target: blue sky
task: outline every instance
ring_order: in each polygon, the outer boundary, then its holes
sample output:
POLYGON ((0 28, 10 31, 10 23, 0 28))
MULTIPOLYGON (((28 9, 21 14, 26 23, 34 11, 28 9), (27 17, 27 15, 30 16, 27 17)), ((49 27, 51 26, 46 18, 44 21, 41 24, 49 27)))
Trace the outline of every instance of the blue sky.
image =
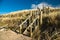
POLYGON ((43 2, 47 3, 53 6, 60 6, 60 0, 0 0, 0 14, 3 14, 11 12, 20 10, 31 9, 32 4, 36 4, 36 5, 43 2))

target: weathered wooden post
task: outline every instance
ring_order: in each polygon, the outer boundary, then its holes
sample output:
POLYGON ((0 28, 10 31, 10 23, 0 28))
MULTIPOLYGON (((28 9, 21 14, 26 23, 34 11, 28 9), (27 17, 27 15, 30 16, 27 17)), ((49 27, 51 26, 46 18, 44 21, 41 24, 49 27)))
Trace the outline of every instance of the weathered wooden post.
MULTIPOLYGON (((30 37, 32 37, 32 27, 30 27, 30 37)), ((31 11, 31 14, 32 16, 30 21, 34 20, 33 19, 33 11, 31 11)))
MULTIPOLYGON (((33 19, 32 18, 31 16, 29 23, 30 22, 31 23, 33 19)), ((32 10, 30 15, 33 16, 32 13, 33 15, 32 10)))
POLYGON ((50 12, 49 5, 48 7, 48 14, 50 12))
POLYGON ((40 21, 40 25, 42 25, 42 12, 41 10, 40 21))
MULTIPOLYGON (((40 28, 40 9, 38 7, 38 11, 39 19, 38 28, 40 28)), ((37 35, 39 36, 37 40, 40 40, 40 34, 37 35)))
POLYGON ((20 24, 20 28, 19 26, 20 29, 19 32, 21 35, 22 31, 22 26, 20 24))
POLYGON ((30 27, 30 36, 31 38, 33 34, 32 31, 32 27, 30 27))
MULTIPOLYGON (((19 28, 19 32, 21 35, 22 31, 22 25, 20 25, 19 28)), ((21 21, 22 23, 22 20, 21 21)))
MULTIPOLYGON (((38 29, 39 27, 39 32, 41 31, 40 28, 40 27, 42 24, 42 13, 43 13, 40 9, 39 7, 38 10, 39 20, 38 27, 39 25, 38 29)), ((38 35, 38 37, 39 35, 38 40, 40 40, 40 33, 38 35)))
POLYGON ((46 14, 49 14, 50 10, 48 5, 48 8, 46 10, 46 14))

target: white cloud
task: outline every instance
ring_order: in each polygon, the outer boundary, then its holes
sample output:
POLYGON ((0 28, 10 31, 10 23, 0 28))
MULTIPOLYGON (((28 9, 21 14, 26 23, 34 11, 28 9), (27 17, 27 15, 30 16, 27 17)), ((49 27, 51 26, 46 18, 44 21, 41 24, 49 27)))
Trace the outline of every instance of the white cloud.
POLYGON ((36 8, 37 5, 33 4, 32 3, 32 8, 36 8))
MULTIPOLYGON (((44 4, 44 7, 48 7, 48 6, 52 8, 58 8, 58 6, 54 7, 51 5, 47 3, 43 2, 41 3, 40 3, 36 5, 37 4, 32 4, 31 8, 36 9, 38 6, 41 10, 43 7, 44 4)), ((60 6, 59 7, 60 9, 60 6)))
POLYGON ((32 4, 32 7, 30 8, 34 8, 34 9, 38 7, 42 9, 44 4, 44 6, 52 6, 47 4, 47 3, 44 2, 39 4, 35 5, 37 4, 32 4))

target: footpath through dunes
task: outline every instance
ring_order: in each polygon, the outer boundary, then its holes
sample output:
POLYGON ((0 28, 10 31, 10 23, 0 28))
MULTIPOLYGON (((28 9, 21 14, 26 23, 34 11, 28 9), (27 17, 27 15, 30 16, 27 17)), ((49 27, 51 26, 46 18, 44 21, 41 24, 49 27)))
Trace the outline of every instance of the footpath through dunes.
POLYGON ((0 31, 0 40, 32 40, 32 38, 22 35, 23 34, 18 34, 10 30, 6 30, 8 31, 0 31))

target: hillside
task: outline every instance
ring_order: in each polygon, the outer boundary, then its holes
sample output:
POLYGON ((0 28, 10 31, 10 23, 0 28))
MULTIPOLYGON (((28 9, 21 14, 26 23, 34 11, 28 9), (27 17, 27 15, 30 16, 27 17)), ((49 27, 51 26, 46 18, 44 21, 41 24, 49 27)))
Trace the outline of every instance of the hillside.
MULTIPOLYGON (((7 31, 10 30, 18 34, 21 32, 21 34, 29 37, 31 37, 32 33, 34 33, 32 38, 38 40, 39 37, 39 40, 60 40, 60 36, 57 35, 60 35, 60 8, 44 8, 44 9, 39 9, 39 8, 38 9, 22 10, 22 11, 16 11, 16 12, 12 12, 7 14, 0 15, 0 31, 7 31), (39 20, 37 22, 35 20, 39 20), (37 26, 39 26, 37 27, 37 26), (32 28, 30 29, 30 28, 32 28), (33 29, 31 30, 31 29, 33 29), (32 31, 34 31, 32 32, 32 31), (42 13, 42 14, 41 14, 42 13), (28 21, 27 21, 28 20, 28 21), (42 21, 42 22, 41 21, 42 21), (40 22, 40 23, 39 23, 40 22), (21 26, 22 25, 22 26, 21 26), (22 31, 22 32, 21 31, 22 31)), ((2 36, 4 36, 4 34, 1 34, 2 36)), ((18 40, 20 40, 18 36, 18 40)), ((11 37, 8 35, 9 37, 11 37)), ((16 40, 15 38, 14 40, 16 40)), ((13 39, 13 38, 10 38, 13 39)), ((5 32, 4 32, 5 33, 5 32)), ((5 36, 6 36, 6 35, 5 36)), ((7 39, 8 40, 8 39, 7 39)), ((29 39, 28 39, 29 40, 29 39)))
POLYGON ((3 26, 9 24, 9 23, 12 24, 18 22, 16 23, 21 22, 19 24, 23 21, 30 15, 31 11, 37 11, 33 9, 31 10, 25 10, 13 12, 6 14, 0 15, 0 26, 3 26))

